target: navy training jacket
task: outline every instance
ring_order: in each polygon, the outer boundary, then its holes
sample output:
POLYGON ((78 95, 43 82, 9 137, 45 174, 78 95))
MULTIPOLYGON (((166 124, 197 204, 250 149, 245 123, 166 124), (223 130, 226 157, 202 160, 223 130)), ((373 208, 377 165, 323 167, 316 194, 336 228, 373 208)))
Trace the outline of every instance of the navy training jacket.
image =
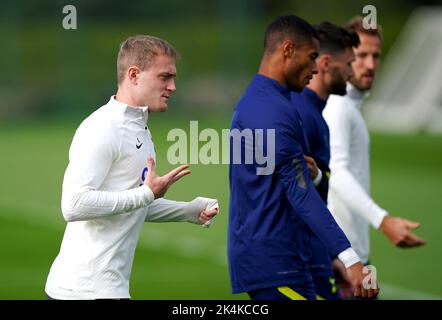
MULTIPOLYGON (((312 90, 307 87, 300 93, 294 92, 291 93, 291 102, 298 112, 301 118, 305 135, 308 143, 309 149, 308 155, 314 158, 319 168, 323 173, 321 183, 315 187, 325 204, 327 202, 330 168, 329 170, 330 154, 329 131, 327 124, 322 116, 322 112, 326 105, 327 101, 322 99, 312 90)), ((325 247, 316 236, 312 236, 310 241, 311 245, 312 255, 308 263, 309 269, 313 277, 319 277, 323 276, 332 277, 334 276, 331 263, 331 259, 325 247)))
POLYGON ((304 151, 309 149, 305 138, 300 117, 290 100, 290 89, 267 77, 257 73, 234 110, 231 126, 230 153, 230 169, 229 173, 230 187, 229 221, 228 232, 228 254, 232 293, 246 292, 257 289, 281 286, 307 279, 310 275, 307 264, 311 256, 310 239, 312 232, 320 239, 329 253, 334 256, 350 247, 350 243, 331 215, 311 182, 309 172, 303 157, 304 151), (271 155, 272 147, 271 143, 259 143, 260 140, 267 142, 272 130, 274 130, 274 171, 270 174, 259 174, 257 169, 267 167, 257 155, 271 155), (252 131, 253 141, 242 138, 252 131), (253 161, 250 161, 249 153, 253 153, 253 161), (233 131, 245 133, 233 135, 233 131))

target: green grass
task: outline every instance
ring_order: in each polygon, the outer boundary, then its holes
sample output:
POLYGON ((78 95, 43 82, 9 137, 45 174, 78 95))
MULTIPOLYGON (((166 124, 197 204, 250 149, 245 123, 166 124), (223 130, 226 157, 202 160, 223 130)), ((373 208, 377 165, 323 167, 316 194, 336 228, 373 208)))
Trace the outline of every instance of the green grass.
POLYGON ((442 252, 440 248, 442 241, 441 228, 442 218, 441 214, 442 206, 442 171, 440 167, 442 163, 442 137, 419 135, 415 136, 373 136, 372 159, 373 194, 378 203, 389 211, 391 215, 396 215, 420 222, 422 226, 415 232, 420 236, 428 241, 427 245, 418 249, 395 249, 380 232, 372 231, 372 251, 371 262, 378 268, 380 280, 385 280, 392 284, 415 289, 442 296, 442 274, 440 266, 442 262, 442 252))
MULTIPOLYGON (((65 226, 59 208, 62 180, 67 161, 67 152, 78 122, 47 122, 43 123, 22 123, 0 127, 0 144, 3 150, 0 160, 0 262, 0 299, 44 299, 44 285, 51 264, 59 249, 65 226)), ((393 214, 422 222, 422 227, 416 232, 428 241, 428 245, 420 249, 404 250, 393 248, 386 238, 376 231, 372 232, 372 263, 377 267, 379 280, 389 284, 383 294, 384 298, 402 298, 404 293, 388 289, 391 285, 442 297, 442 253, 439 247, 442 239, 440 232, 442 202, 440 196, 442 184, 442 170, 438 167, 442 161, 442 138, 422 135, 410 136, 372 135, 372 160, 373 194, 378 203, 393 214)), ((219 198, 222 211, 213 227, 206 230, 195 225, 175 223, 165 224, 148 224, 144 227, 135 257, 131 281, 131 291, 133 299, 246 299, 246 295, 231 295, 226 255, 228 204, 228 167, 224 165, 192 165, 192 174, 172 187, 167 198, 179 200, 189 200, 198 195, 219 198)), ((184 115, 180 118, 170 118, 170 113, 151 116, 150 127, 156 144, 159 172, 164 173, 173 166, 166 164, 166 149, 172 143, 165 141, 168 129, 178 127, 188 129, 189 120, 200 119, 200 128, 209 127, 220 129, 229 127, 229 118, 224 116, 184 115)))

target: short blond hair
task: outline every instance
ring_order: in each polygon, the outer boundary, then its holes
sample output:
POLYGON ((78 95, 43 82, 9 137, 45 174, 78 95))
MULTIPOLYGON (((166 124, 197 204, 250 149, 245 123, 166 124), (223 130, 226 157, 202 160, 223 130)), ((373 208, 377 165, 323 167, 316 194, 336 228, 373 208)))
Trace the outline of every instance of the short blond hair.
POLYGON ((155 57, 159 55, 168 55, 176 60, 178 57, 178 53, 167 41, 153 36, 145 35, 137 35, 128 38, 121 43, 117 61, 117 76, 118 84, 122 83, 125 77, 125 74, 130 66, 136 66, 144 71, 151 65, 155 57))

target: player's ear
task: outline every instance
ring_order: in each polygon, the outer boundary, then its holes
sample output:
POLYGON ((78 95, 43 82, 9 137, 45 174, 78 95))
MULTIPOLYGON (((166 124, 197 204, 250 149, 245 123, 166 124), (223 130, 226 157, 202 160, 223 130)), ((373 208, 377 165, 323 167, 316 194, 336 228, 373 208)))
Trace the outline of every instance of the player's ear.
POLYGON ((293 56, 295 50, 293 41, 291 40, 285 40, 281 45, 281 46, 284 56, 284 57, 288 58, 293 56))
POLYGON ((139 68, 135 66, 132 66, 128 68, 127 72, 127 76, 129 80, 132 84, 137 85, 138 83, 139 68))
POLYGON ((318 70, 325 73, 329 71, 330 70, 330 66, 332 59, 332 57, 328 54, 322 54, 317 58, 316 63, 317 61, 318 70))

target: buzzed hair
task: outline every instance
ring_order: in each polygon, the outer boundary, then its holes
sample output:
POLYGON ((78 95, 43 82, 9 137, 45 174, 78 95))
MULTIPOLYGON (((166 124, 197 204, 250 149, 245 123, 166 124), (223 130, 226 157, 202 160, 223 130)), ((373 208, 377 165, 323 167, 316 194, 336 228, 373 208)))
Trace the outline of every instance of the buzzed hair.
POLYGON ((360 40, 358 34, 353 31, 349 31, 332 23, 328 21, 322 21, 314 26, 315 29, 319 37, 320 47, 320 53, 328 53, 333 55, 341 53, 346 49, 356 47, 360 44, 360 40))
POLYGON ((121 43, 117 61, 117 76, 118 84, 122 83, 125 77, 126 72, 130 66, 136 66, 143 71, 149 68, 156 56, 161 55, 165 55, 171 57, 176 60, 180 56, 177 52, 167 41, 153 36, 145 35, 137 35, 128 38, 121 43))
POLYGON ((358 16, 354 17, 346 23, 345 28, 347 30, 351 32, 355 32, 364 34, 368 35, 377 36, 382 42, 382 27, 379 25, 377 25, 377 28, 373 29, 368 29, 364 28, 363 23, 363 19, 365 19, 361 16, 358 16))
POLYGON ((286 16, 282 16, 273 21, 266 30, 264 41, 264 52, 273 53, 280 44, 287 39, 291 39, 298 48, 306 42, 311 40, 313 38, 319 39, 317 34, 313 27, 305 20, 295 15, 288 15, 286 16))

